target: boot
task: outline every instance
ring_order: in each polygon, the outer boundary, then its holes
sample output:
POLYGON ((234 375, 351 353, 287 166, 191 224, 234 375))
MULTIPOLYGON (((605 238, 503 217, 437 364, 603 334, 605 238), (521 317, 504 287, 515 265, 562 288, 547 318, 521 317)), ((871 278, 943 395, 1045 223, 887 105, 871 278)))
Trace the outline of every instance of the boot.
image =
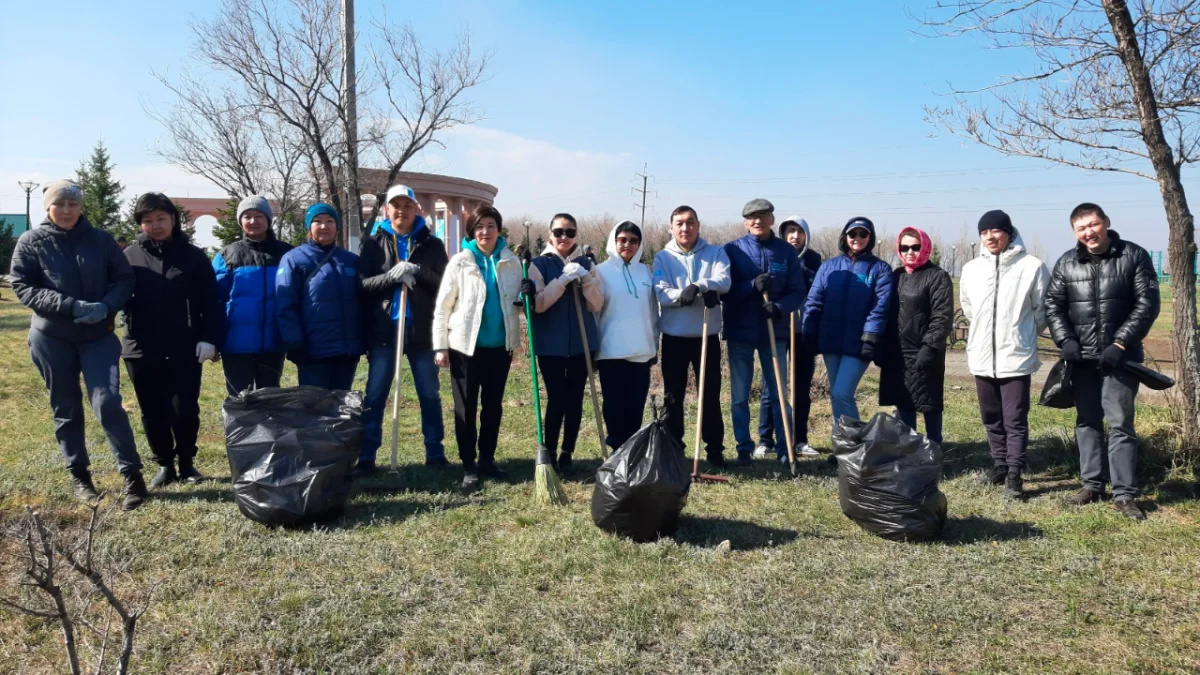
POLYGON ((359 460, 351 473, 352 480, 360 480, 369 478, 375 475, 377 469, 375 461, 365 461, 359 460))
POLYGON ((1024 499, 1025 495, 1023 491, 1023 482, 1020 469, 1012 468, 1008 471, 1005 483, 1005 497, 1009 499, 1019 501, 1024 499))
POLYGON ((92 501, 98 498, 99 494, 94 485, 90 472, 86 469, 72 470, 72 484, 75 498, 85 501, 92 501))
POLYGON ((122 504, 122 511, 130 511, 139 507, 149 495, 142 473, 138 470, 131 470, 122 474, 125 482, 124 497, 122 504))
POLYGON ((1009 467, 1006 465, 995 465, 991 470, 989 477, 990 484, 997 486, 1004 484, 1009 473, 1009 467))
POLYGON ((568 474, 573 468, 572 452, 563 451, 559 454, 557 465, 557 470, 562 474, 568 474))
POLYGON ((508 474, 497 466, 493 461, 481 461, 478 467, 478 473, 489 478, 496 480, 504 481, 508 479, 508 474))
POLYGON ((1067 499, 1068 504, 1074 506, 1081 506, 1100 501, 1105 498, 1103 492, 1099 492, 1093 491, 1087 488, 1083 488, 1067 499))
POLYGON ((706 460, 711 466, 718 470, 723 470, 727 468, 727 463, 722 453, 716 452, 706 452, 706 460))
POLYGON ((1143 510, 1137 504, 1133 498, 1121 498, 1114 500, 1113 504, 1115 509, 1134 521, 1142 521, 1146 520, 1146 516, 1143 510))
POLYGON ((194 467, 194 460, 190 457, 179 457, 179 466, 178 479, 194 485, 205 480, 207 478, 194 467))
POLYGON ((164 487, 179 480, 179 477, 173 464, 162 465, 159 470, 151 480, 149 484, 149 488, 156 489, 164 487))

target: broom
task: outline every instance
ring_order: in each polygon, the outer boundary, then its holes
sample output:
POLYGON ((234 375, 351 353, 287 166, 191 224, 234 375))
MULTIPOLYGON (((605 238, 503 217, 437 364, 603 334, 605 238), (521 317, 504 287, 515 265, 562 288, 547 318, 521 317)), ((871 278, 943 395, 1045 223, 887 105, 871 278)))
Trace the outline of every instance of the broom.
POLYGON ((601 455, 604 460, 608 459, 608 450, 601 411, 597 395, 594 369, 589 342, 587 336, 580 288, 581 282, 574 282, 570 284, 573 290, 577 318, 584 350, 585 361, 589 380, 589 387, 600 447, 601 455))
MULTIPOLYGON (((536 427, 538 444, 535 462, 535 501, 542 504, 565 505, 568 501, 562 485, 552 465, 553 457, 549 449, 545 446, 540 401, 540 395, 532 323, 532 311, 531 300, 528 295, 524 295, 523 300, 526 322, 532 380, 536 427)), ((522 257, 522 267, 523 279, 529 279, 528 272, 531 256, 527 245, 522 257)))

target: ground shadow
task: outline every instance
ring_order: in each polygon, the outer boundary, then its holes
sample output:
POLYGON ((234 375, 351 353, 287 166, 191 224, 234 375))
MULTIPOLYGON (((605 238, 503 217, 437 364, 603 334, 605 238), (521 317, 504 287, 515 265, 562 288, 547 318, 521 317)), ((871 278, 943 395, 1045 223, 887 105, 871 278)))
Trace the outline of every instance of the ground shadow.
POLYGON ((1186 501, 1195 501, 1200 499, 1200 484, 1195 481, 1175 480, 1168 480, 1153 486, 1148 492, 1154 492, 1154 503, 1160 506, 1165 506, 1186 501))
POLYGON ((1060 482, 1042 486, 1034 489, 1025 489, 1025 499, 1032 499, 1056 493, 1074 491, 1078 489, 1079 485, 1075 482, 1067 483, 1060 482))
POLYGON ((992 541, 1004 541, 1035 538, 1043 536, 1043 531, 1032 523, 1020 521, 1001 521, 979 516, 969 516, 964 518, 956 517, 949 518, 943 534, 942 542, 949 545, 961 545, 992 541))
POLYGON ((994 463, 990 454, 989 446, 984 442, 967 442, 961 443, 946 444, 943 448, 943 479, 949 480, 962 475, 990 469, 994 463))
POLYGON ((427 513, 450 510, 468 506, 486 506, 496 502, 496 499, 481 496, 477 492, 473 495, 458 495, 438 502, 427 502, 396 498, 364 503, 349 502, 340 516, 315 524, 319 527, 332 530, 353 529, 360 526, 375 523, 394 523, 427 513))
POLYGON ((764 548, 782 546, 795 540, 800 534, 793 530, 766 527, 750 522, 717 517, 705 517, 685 515, 680 516, 679 526, 674 538, 678 543, 705 548, 715 548, 724 541, 729 540, 732 550, 746 551, 764 548))

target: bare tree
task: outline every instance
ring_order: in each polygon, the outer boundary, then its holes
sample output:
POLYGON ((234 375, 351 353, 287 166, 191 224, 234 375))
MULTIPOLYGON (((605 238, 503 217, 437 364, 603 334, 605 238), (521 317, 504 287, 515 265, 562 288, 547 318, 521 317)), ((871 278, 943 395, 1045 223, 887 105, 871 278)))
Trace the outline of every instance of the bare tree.
POLYGON ((978 35, 995 48, 1022 50, 1040 63, 1033 73, 1006 76, 993 85, 973 90, 954 89, 955 106, 926 108, 927 118, 937 126, 1008 155, 1034 157, 1093 171, 1123 172, 1153 180, 1159 185, 1168 226, 1174 321, 1174 350, 1177 378, 1186 408, 1182 433, 1185 450, 1196 453, 1200 446, 1200 332, 1197 328, 1194 224, 1181 180, 1181 168, 1200 159, 1200 135, 1196 134, 1200 103, 1200 3, 1195 0, 1141 0, 1131 3, 1120 0, 940 0, 922 21, 923 31, 934 36, 978 35))

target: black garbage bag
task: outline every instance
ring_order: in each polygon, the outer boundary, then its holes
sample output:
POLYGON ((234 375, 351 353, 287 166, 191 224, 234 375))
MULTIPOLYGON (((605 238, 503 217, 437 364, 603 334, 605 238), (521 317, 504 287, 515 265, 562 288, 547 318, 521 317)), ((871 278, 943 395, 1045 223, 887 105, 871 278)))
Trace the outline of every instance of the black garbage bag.
POLYGON ((351 488, 351 471, 358 456, 362 434, 362 398, 358 392, 333 391, 311 386, 271 388, 245 392, 223 405, 225 433, 235 500, 242 514, 257 522, 272 526, 295 526, 335 516, 342 512, 351 488))
POLYGON ((947 500, 937 487, 943 463, 941 447, 887 413, 878 413, 868 422, 843 417, 834 423, 834 452, 838 462, 839 501, 844 514, 864 529, 887 539, 899 541, 919 541, 939 538, 947 519, 947 500))
POLYGON ((1039 400, 1039 405, 1046 407, 1058 409, 1069 409, 1075 407, 1075 402, 1072 383, 1072 364, 1060 358, 1054 365, 1048 375, 1039 400))
POLYGON ((692 478, 686 467, 683 448, 666 428, 665 417, 658 417, 655 411, 653 419, 625 442, 597 471, 591 504, 593 521, 600 529, 627 537, 637 542, 645 542, 672 535, 677 529, 679 516, 686 504, 692 478))

